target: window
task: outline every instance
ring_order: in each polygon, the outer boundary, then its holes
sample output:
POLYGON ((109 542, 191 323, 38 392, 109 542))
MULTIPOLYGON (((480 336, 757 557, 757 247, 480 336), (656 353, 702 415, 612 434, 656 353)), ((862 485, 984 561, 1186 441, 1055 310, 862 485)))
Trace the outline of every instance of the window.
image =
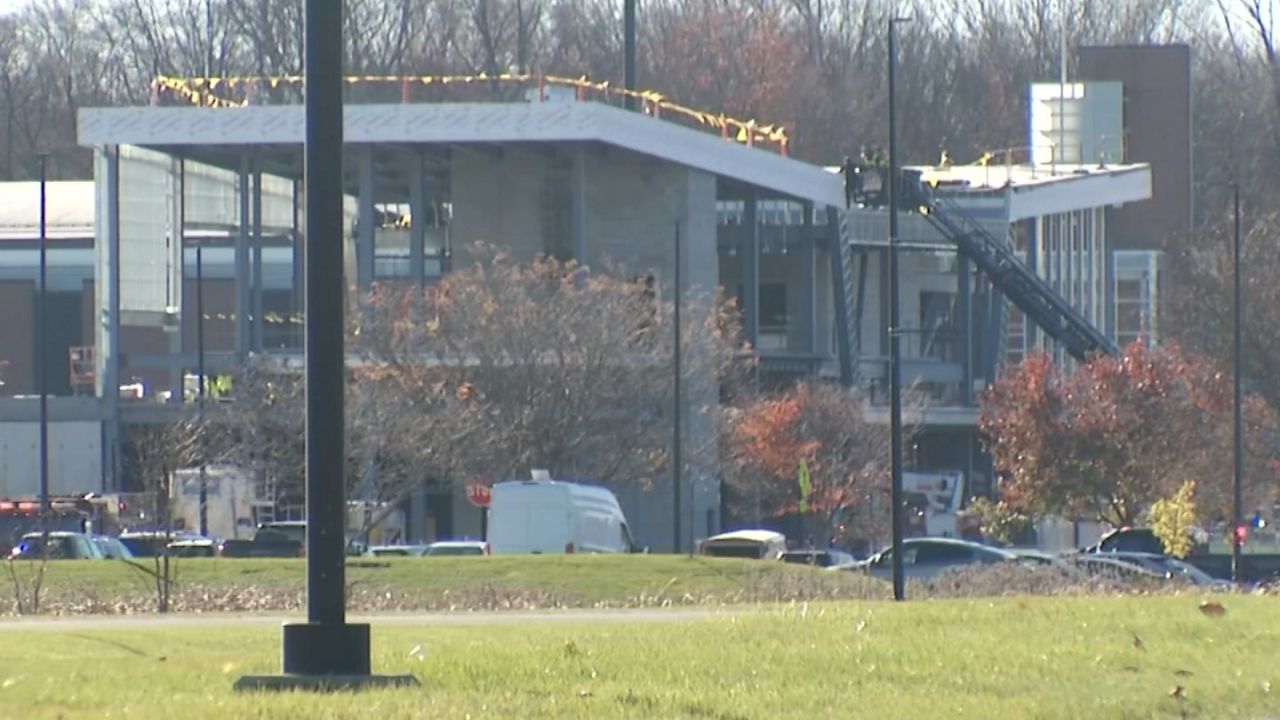
POLYGON ((973 553, 970 549, 963 546, 946 543, 920 543, 915 562, 919 564, 963 564, 971 561, 973 553))
MULTIPOLYGON (((787 350, 788 315, 787 310, 787 286, 783 283, 762 283, 759 287, 759 318, 760 350, 787 350)), ((745 320, 745 302, 744 285, 738 285, 738 306, 743 310, 745 320)))
POLYGON ((954 314, 956 295, 950 292, 922 291, 919 296, 920 329, 918 335, 918 344, 913 348, 917 357, 948 361, 952 360, 955 341, 954 324, 954 314))
POLYGON ((1142 337, 1153 343, 1158 341, 1158 303, 1162 258, 1162 253, 1158 251, 1116 251, 1115 256, 1114 301, 1114 324, 1116 340, 1122 347, 1142 337))

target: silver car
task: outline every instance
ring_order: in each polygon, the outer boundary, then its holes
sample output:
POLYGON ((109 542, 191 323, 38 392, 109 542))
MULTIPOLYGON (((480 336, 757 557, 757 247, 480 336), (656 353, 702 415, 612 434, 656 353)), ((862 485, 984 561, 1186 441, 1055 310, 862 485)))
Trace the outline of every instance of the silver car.
MULTIPOLYGON (((1019 560, 1018 556, 1004 550, 972 542, 947 538, 924 537, 907 539, 903 543, 903 558, 904 576, 909 579, 930 579, 945 571, 966 566, 995 564, 1019 560)), ((856 565, 850 569, 859 569, 874 577, 891 579, 893 571, 892 548, 887 548, 864 562, 856 565)))

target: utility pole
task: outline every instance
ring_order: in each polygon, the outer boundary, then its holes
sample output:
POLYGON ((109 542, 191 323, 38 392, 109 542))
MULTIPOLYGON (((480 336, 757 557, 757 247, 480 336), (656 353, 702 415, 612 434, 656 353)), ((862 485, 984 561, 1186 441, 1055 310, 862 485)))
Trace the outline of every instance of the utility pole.
POLYGON ((896 137, 896 113, 895 68, 897 62, 896 43, 896 24, 909 21, 909 18, 894 17, 889 19, 888 34, 888 111, 889 119, 888 177, 886 183, 889 218, 889 312, 891 461, 892 479, 891 495, 892 513, 892 548, 893 594, 896 601, 905 600, 905 586, 903 560, 903 503, 902 428, 899 259, 898 236, 899 232, 898 207, 899 176, 896 137))
POLYGON ((675 226, 674 245, 674 297, 673 324, 674 328, 673 351, 673 440, 672 463, 673 491, 673 553, 679 553, 681 548, 681 505, 682 483, 682 408, 681 377, 682 373, 681 272, 681 243, 680 226, 678 221, 675 226))
POLYGON ((40 153, 38 157, 39 166, 39 255, 37 345, 37 377, 39 397, 39 470, 42 544, 44 554, 48 553, 52 510, 49 484, 47 356, 47 167, 48 153, 40 153))
POLYGON ((1242 297, 1240 200, 1238 183, 1232 183, 1234 224, 1233 241, 1233 282, 1234 286, 1233 331, 1234 336, 1233 355, 1233 379, 1234 391, 1233 424, 1234 456, 1233 489, 1232 569, 1232 580, 1238 584, 1242 579, 1242 560, 1243 498, 1244 453, 1242 407, 1242 297))
POLYGON ((355 690, 363 687, 417 685, 414 676, 376 676, 371 674, 370 625, 347 622, 345 610, 345 493, 343 473, 345 462, 344 398, 345 376, 343 278, 343 2, 339 0, 304 0, 305 143, 303 149, 306 199, 305 440, 307 622, 283 625, 283 675, 244 677, 237 681, 236 690, 355 690))
MULTIPOLYGON (((203 260, 202 253, 203 239, 198 237, 196 241, 196 309, 197 323, 196 344, 198 389, 197 398, 199 415, 202 422, 206 393, 206 384, 204 332, 203 283, 203 260)), ((201 458, 199 480, 199 532, 202 537, 208 537, 208 491, 207 470, 202 451, 201 458)), ((208 87, 212 67, 213 45, 213 21, 212 0, 205 0, 206 41, 207 40, 204 68, 205 87, 208 87)), ((184 173, 183 201, 185 204, 185 175, 184 173)))
POLYGON ((637 106, 636 99, 629 93, 636 90, 636 0, 624 0, 624 88, 629 92, 625 97, 625 107, 629 110, 635 110, 637 106))

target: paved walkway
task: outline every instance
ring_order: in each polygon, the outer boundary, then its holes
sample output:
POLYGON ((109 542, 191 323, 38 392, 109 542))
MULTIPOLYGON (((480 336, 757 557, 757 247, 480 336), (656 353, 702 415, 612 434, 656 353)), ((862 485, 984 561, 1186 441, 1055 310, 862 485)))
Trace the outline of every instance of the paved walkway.
MULTIPOLYGON (((349 621, 370 623, 375 626, 394 625, 438 625, 442 626, 539 624, 552 623, 646 623, 685 622, 740 614, 738 609, 682 609, 515 611, 360 615, 349 615, 349 621)), ((0 634, 7 631, 143 629, 172 627, 273 626, 305 620, 303 615, 231 613, 115 616, 107 615, 83 616, 42 616, 0 619, 0 634)))

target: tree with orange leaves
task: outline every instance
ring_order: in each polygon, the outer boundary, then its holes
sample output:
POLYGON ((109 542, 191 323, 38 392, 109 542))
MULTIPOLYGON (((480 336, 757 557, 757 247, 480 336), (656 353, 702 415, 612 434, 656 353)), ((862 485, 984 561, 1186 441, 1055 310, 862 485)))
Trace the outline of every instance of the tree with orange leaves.
POLYGON ((726 480, 742 504, 771 517, 799 512, 818 516, 831 535, 840 534, 841 525, 860 537, 877 536, 876 515, 887 515, 889 452, 889 428, 868 423, 864 417, 862 400, 858 392, 817 382, 802 383, 778 395, 756 399, 743 406, 727 409, 723 438, 726 445, 726 480), (801 498, 802 485, 798 480, 802 460, 808 467, 809 493, 801 498))
MULTIPOLYGON (((1032 355, 992 385, 984 399, 979 423, 1002 480, 1001 493, 1010 505, 1039 514, 1049 513, 1096 519, 1117 526, 1137 524, 1157 500, 1170 497, 1185 483, 1195 482, 1198 504, 1207 519, 1229 516, 1232 493, 1232 395, 1230 378, 1202 359, 1186 356, 1174 345, 1153 348, 1135 341, 1118 356, 1100 356, 1067 374, 1046 355, 1032 355)), ((1248 506, 1255 506, 1274 497, 1276 474, 1275 420, 1264 402, 1250 396, 1245 405, 1247 459, 1245 489, 1248 506)))

